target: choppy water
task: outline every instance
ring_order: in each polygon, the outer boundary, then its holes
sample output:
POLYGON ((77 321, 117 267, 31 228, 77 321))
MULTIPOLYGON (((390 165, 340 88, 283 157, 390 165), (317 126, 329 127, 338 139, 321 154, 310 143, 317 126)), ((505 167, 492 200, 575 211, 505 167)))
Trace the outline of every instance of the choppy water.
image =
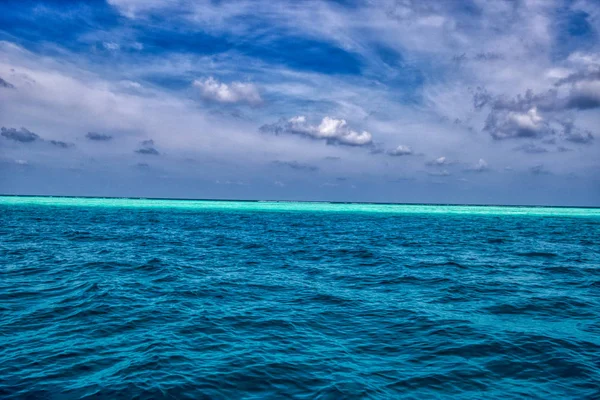
POLYGON ((381 398, 600 398, 600 209, 528 208, 216 202, 0 197, 0 398, 107 398, 170 398, 225 399, 292 398, 304 399, 381 398))

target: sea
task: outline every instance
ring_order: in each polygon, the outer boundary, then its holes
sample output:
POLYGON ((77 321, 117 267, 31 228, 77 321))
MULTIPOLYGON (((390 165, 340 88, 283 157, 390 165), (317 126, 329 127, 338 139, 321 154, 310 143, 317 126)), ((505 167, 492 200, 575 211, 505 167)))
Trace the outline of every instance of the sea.
POLYGON ((0 399, 560 399, 600 399, 600 208, 576 208, 217 201, 1 196, 0 201, 0 399))

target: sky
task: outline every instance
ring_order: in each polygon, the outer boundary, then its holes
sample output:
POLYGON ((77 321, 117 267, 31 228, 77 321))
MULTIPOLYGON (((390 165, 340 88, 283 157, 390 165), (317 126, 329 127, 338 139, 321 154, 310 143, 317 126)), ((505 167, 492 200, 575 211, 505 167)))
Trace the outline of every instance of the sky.
POLYGON ((600 2, 596 0, 463 0, 459 1, 361 0, 300 1, 244 0, 151 0, 61 1, 2 0, 0 10, 0 193, 50 195, 429 203, 516 204, 600 206, 600 2))

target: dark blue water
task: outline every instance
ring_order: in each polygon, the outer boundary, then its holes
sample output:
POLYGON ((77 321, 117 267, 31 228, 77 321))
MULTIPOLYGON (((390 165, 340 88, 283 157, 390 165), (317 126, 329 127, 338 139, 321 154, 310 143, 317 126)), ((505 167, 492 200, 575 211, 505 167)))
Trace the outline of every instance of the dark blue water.
POLYGON ((447 214, 292 211, 97 207, 0 204, 0 399, 35 398, 246 399, 441 398, 477 399, 488 398, 600 398, 600 219, 593 215, 580 217, 447 214))

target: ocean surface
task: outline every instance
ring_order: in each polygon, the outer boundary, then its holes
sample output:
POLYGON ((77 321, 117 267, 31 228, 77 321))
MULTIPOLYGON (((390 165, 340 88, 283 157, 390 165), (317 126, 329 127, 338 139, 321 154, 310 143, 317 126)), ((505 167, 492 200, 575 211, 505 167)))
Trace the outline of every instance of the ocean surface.
POLYGON ((440 398, 471 399, 600 399, 600 209, 201 201, 28 197, 0 197, 0 399, 167 399, 401 399, 440 398))

